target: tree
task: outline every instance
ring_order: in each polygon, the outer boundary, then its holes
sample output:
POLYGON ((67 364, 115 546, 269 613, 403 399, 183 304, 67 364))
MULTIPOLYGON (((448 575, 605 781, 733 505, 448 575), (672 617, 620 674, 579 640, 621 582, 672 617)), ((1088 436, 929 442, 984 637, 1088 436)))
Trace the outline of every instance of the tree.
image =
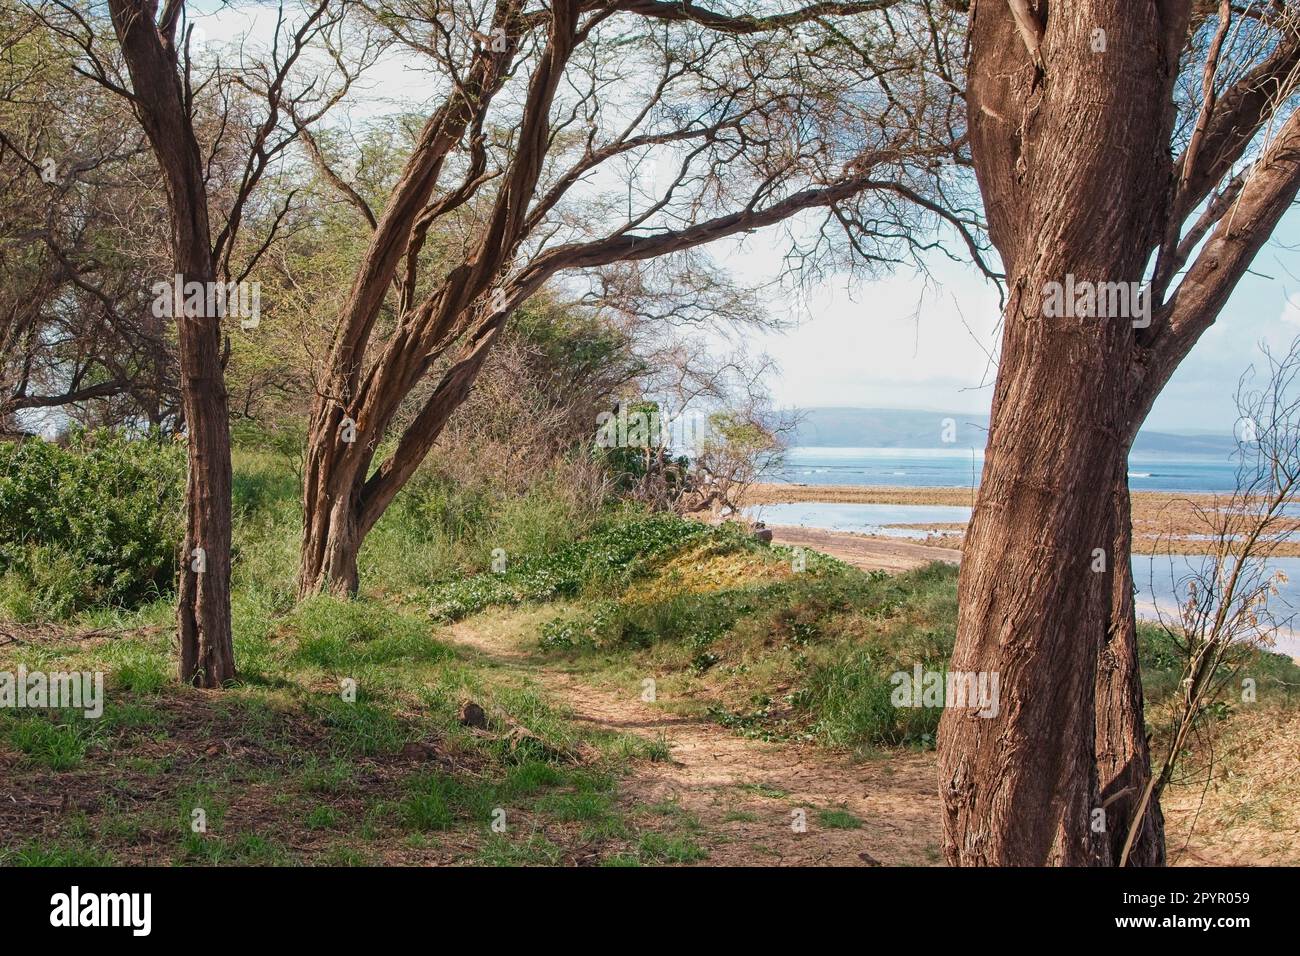
MULTIPOLYGON (((1279 597, 1279 584, 1287 582, 1285 572, 1270 565, 1296 533, 1286 514, 1300 490, 1300 395, 1296 386, 1300 370, 1300 340, 1295 340, 1281 357, 1262 346, 1267 377, 1261 386, 1254 386, 1255 368, 1248 369, 1239 382, 1236 401, 1241 427, 1237 450, 1237 481, 1234 491, 1195 509, 1209 552, 1197 561, 1188 558, 1183 574, 1176 575, 1171 546, 1169 576, 1177 603, 1169 615, 1157 608, 1161 628, 1183 659, 1178 698, 1165 729, 1164 757, 1141 795, 1142 805, 1157 800, 1183 760, 1191 734, 1213 741, 1221 709, 1236 694, 1253 703, 1255 687, 1247 667, 1261 652, 1275 646, 1278 635, 1293 626, 1296 610, 1279 597)), ((1126 837, 1120 864, 1129 850, 1135 832, 1126 837)), ((1206 769, 1213 774, 1213 758, 1206 769)))
POLYGON ((238 287, 275 238, 275 226, 251 251, 241 270, 234 260, 246 211, 260 181, 297 136, 284 119, 287 111, 317 119, 343 95, 318 75, 293 92, 286 83, 307 46, 336 27, 342 15, 326 0, 311 3, 300 23, 288 26, 281 6, 269 57, 209 67, 206 78, 194 84, 199 63, 190 53, 194 33, 183 0, 109 0, 107 8, 120 59, 104 52, 95 10, 72 0, 56 0, 38 14, 52 31, 80 52, 77 71, 129 102, 163 175, 176 294, 164 297, 176 327, 182 413, 187 439, 186 523, 177 604, 181 680, 215 688, 235 677, 230 611, 231 477, 228 397, 224 381, 223 328, 227 302, 217 290, 238 287), (229 196, 214 197, 211 176, 214 166, 233 161, 237 170, 229 196), (206 94, 219 104, 215 133, 201 136, 196 105, 206 94))
POLYGON ((30 29, 33 19, 10 0, 0 0, 0 17, 7 21, 0 47, 0 279, 0 431, 23 431, 70 420, 89 426, 145 423, 163 429, 175 422, 178 403, 174 354, 162 320, 149 310, 148 290, 153 277, 165 271, 166 222, 156 209, 162 198, 147 143, 120 97, 90 88, 71 70, 75 60, 47 31, 30 29))
POLYGON ((446 97, 427 119, 381 215, 370 211, 352 189, 348 197, 374 226, 370 245, 356 272, 319 382, 306 456, 299 593, 357 591, 360 544, 429 451, 469 390, 513 309, 561 273, 575 281, 609 265, 678 257, 709 242, 777 224, 815 209, 826 217, 809 249, 794 248, 794 257, 824 252, 832 229, 842 230, 860 262, 887 262, 911 242, 918 218, 944 216, 973 247, 973 217, 945 195, 953 155, 961 143, 960 91, 947 68, 952 26, 939 4, 893 0, 814 4, 766 16, 726 13, 702 5, 620 0, 563 0, 547 5, 505 0, 486 6, 401 0, 373 7, 377 23, 450 79, 446 97), (398 410, 441 359, 450 361, 405 428, 393 428, 398 410))
MULTIPOLYGON (((1126 460, 1134 435, 1172 373, 1216 315, 1300 189, 1300 116, 1292 112, 1300 53, 1295 5, 1079 0, 1068 4, 985 0, 971 6, 968 63, 971 150, 993 241, 1002 257, 1009 289, 983 478, 967 537, 960 579, 955 670, 1000 672, 1004 704, 993 720, 949 708, 939 733, 946 856, 954 865, 1116 864, 1151 774, 1136 653, 1126 460), (1075 293, 1061 315, 1062 287, 1075 293)), ((1160 864, 1165 857, 1161 816, 1153 800, 1136 827, 1128 865, 1160 864)))
POLYGON ((785 446, 782 429, 790 427, 777 419, 765 405, 751 402, 748 407, 714 413, 709 419, 708 435, 694 459, 691 480, 693 495, 686 510, 698 512, 707 508, 722 514, 739 513, 746 494, 755 481, 780 465, 785 446))

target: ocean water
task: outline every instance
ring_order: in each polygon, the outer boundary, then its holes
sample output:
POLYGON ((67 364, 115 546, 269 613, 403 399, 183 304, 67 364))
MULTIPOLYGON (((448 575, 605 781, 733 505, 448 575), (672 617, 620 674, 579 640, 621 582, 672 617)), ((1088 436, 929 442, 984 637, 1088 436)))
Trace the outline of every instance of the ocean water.
POLYGON ((937 532, 895 527, 902 524, 967 523, 971 516, 971 508, 954 506, 832 503, 803 502, 760 505, 746 508, 746 516, 773 526, 795 526, 878 535, 907 539, 922 540, 937 532))
MULTIPOLYGON (((940 533, 895 526, 909 524, 968 522, 971 512, 970 508, 952 506, 800 502, 762 505, 746 509, 747 516, 774 526, 796 526, 835 531, 871 534, 900 539, 921 540, 940 533)), ((1176 621, 1178 604, 1186 598, 1186 586, 1190 574, 1202 564, 1199 556, 1143 555, 1132 556, 1133 577, 1137 592, 1135 599, 1139 616, 1153 620, 1163 616, 1168 621, 1176 621)), ((1275 558, 1268 561, 1268 570, 1283 570, 1288 580, 1279 584, 1279 593, 1269 599, 1269 611, 1282 630, 1275 650, 1300 659, 1300 562, 1300 558, 1275 558)))
MULTIPOLYGON (((1136 590, 1135 603, 1139 617, 1150 619, 1163 618, 1166 623, 1176 624, 1178 620, 1177 606, 1187 599, 1187 583, 1191 574, 1202 567, 1203 558, 1196 556, 1134 555, 1131 560, 1136 590)), ((1282 570, 1289 580, 1278 585, 1279 594, 1268 597, 1267 612, 1280 629, 1275 651, 1300 659, 1300 617, 1300 558, 1272 558, 1265 563, 1268 570, 1282 570)))
MULTIPOLYGON (((969 449, 916 449, 816 447, 804 446, 790 449, 779 472, 770 477, 775 481, 816 485, 881 485, 911 487, 974 487, 978 485, 983 463, 983 451, 969 449)), ((1134 455, 1129 460, 1130 487, 1136 491, 1207 492, 1231 492, 1236 484, 1236 464, 1231 458, 1201 459, 1134 455)))

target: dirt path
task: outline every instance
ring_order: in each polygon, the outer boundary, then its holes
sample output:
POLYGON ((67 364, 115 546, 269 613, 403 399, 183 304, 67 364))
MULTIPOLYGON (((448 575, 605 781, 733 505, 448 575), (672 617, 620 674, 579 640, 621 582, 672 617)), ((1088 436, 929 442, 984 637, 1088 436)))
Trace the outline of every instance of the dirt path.
POLYGON ((500 664, 527 674, 571 709, 574 719, 602 728, 667 741, 671 761, 641 765, 621 783, 621 800, 627 808, 672 801, 703 824, 698 839, 709 848, 709 865, 932 865, 941 861, 939 805, 934 754, 902 755, 859 764, 805 746, 765 743, 735 736, 712 722, 674 715, 637 697, 592 687, 569 675, 543 669, 522 649, 489 632, 481 623, 461 622, 440 635, 500 664), (844 810, 862 823, 859 828, 835 828, 823 811, 844 810), (807 828, 798 830, 799 810, 807 828))

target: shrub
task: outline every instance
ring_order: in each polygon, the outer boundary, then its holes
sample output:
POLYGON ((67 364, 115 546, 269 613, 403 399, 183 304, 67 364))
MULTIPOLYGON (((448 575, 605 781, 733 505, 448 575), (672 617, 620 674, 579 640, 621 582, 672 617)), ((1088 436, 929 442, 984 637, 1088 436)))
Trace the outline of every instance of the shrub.
POLYGON ((588 587, 609 590, 622 588, 654 564, 703 536, 723 533, 670 514, 648 514, 631 509, 615 513, 597 526, 587 537, 547 553, 535 553, 521 558, 499 574, 489 572, 437 585, 432 590, 431 614, 439 621, 454 621, 494 604, 514 605, 526 601, 544 601, 574 597, 588 587))
POLYGON ((38 439, 0 445, 0 574, 7 580, 3 592, 10 613, 63 617, 94 606, 132 607, 173 589, 179 543, 183 532, 184 457, 182 447, 152 439, 131 439, 108 431, 76 434, 67 449, 38 439))
MULTIPOLYGON (((904 669, 904 663, 869 648, 859 648, 833 662, 814 669, 796 704, 818 716, 812 729, 816 738, 829 746, 857 749, 867 747, 905 745, 931 747, 934 743, 943 707, 895 707, 891 701, 894 685, 889 678, 892 673, 904 669)), ((946 673, 943 661, 924 661, 922 670, 946 673)))

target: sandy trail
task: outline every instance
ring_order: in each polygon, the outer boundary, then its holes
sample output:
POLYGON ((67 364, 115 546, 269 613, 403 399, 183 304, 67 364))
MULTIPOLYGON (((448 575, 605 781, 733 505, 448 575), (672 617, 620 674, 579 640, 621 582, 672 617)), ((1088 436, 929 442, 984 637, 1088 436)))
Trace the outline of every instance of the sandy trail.
POLYGON ((864 570, 883 570, 893 573, 908 571, 935 561, 942 561, 955 565, 960 562, 961 550, 895 540, 884 539, 804 527, 781 526, 772 528, 774 542, 782 545, 812 548, 864 570))
MULTIPOLYGON (((702 824, 696 839, 710 850, 705 865, 837 865, 842 866, 941 865, 941 814, 936 753, 900 754, 858 764, 806 745, 767 743, 740 737, 709 721, 672 714, 659 705, 642 702, 636 694, 594 687, 571 675, 546 669, 545 663, 483 622, 460 622, 438 635, 501 667, 531 678, 570 711, 573 719, 595 727, 667 742, 670 762, 641 763, 620 782, 620 801, 626 811, 672 801, 702 824), (837 829, 824 825, 818 811, 845 809, 863 824, 857 829, 837 829), (793 810, 805 810, 806 831, 795 831, 793 810)), ((1188 831, 1200 813, 1200 787, 1174 787, 1164 800, 1171 864, 1180 866, 1276 863, 1291 858, 1290 852, 1260 858, 1253 854, 1254 841, 1239 839, 1234 832, 1216 831, 1202 820, 1189 842, 1188 831)))
POLYGON ((441 634, 467 649, 532 678, 572 711, 574 719, 597 727, 667 742, 670 761, 641 764, 620 783, 620 800, 627 809, 671 801, 698 819, 702 826, 697 839, 709 849, 708 865, 933 865, 941 862, 941 825, 934 753, 901 755, 857 764, 803 745, 765 743, 740 737, 711 722, 674 715, 635 696, 590 686, 567 674, 549 671, 506 638, 493 635, 482 623, 461 622, 441 634), (838 829, 822 823, 821 811, 844 809, 862 822, 859 829, 838 829), (800 810, 806 828, 797 829, 800 810))

